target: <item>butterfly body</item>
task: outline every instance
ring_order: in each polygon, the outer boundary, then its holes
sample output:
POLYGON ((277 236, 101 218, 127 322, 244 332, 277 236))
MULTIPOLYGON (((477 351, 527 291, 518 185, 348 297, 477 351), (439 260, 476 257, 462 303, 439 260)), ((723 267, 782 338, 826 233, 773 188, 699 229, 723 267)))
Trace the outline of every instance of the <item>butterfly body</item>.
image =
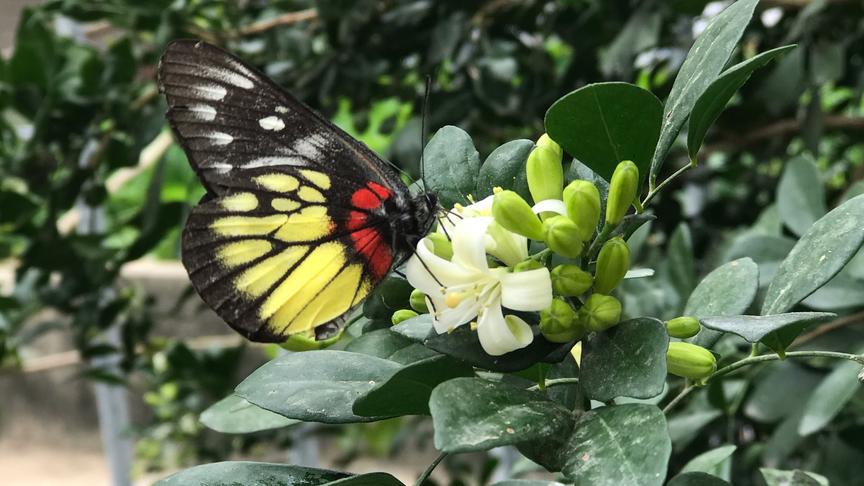
POLYGON ((255 341, 283 341, 291 334, 312 330, 341 316, 363 301, 394 265, 407 258, 432 225, 437 201, 429 194, 411 195, 395 171, 368 149, 277 86, 262 74, 221 49, 202 42, 177 41, 168 46, 159 66, 159 84, 170 106, 166 117, 208 193, 190 214, 182 235, 182 261, 199 296, 238 332, 255 341))

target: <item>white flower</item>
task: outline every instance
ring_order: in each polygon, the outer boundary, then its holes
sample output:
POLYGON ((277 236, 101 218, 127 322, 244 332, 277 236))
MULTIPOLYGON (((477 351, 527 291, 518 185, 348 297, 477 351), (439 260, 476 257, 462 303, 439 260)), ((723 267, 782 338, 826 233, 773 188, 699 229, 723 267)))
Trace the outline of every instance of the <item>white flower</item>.
POLYGON ((488 354, 498 356, 526 346, 533 341, 533 331, 525 321, 514 315, 505 316, 502 307, 519 311, 538 311, 550 306, 552 298, 551 280, 548 270, 544 268, 512 274, 506 267, 490 268, 487 259, 487 251, 509 264, 515 264, 492 252, 506 248, 515 254, 507 256, 515 258, 516 254, 525 254, 519 261, 527 257, 527 241, 521 236, 522 249, 517 249, 515 235, 499 228, 493 232, 493 219, 487 216, 475 216, 457 220, 447 231, 452 240, 453 252, 452 262, 437 256, 432 251, 431 242, 424 238, 418 245, 416 254, 407 262, 406 273, 409 283, 429 296, 435 329, 439 333, 447 332, 476 319, 476 327, 481 345, 488 354))
MULTIPOLYGON (((487 231, 489 237, 484 239, 486 253, 499 259, 507 265, 512 266, 526 259, 528 255, 527 238, 506 230, 493 220, 488 226, 487 231)), ((492 207, 494 196, 490 196, 469 206, 456 205, 452 211, 440 218, 438 231, 449 237, 458 221, 482 217, 492 217, 492 207)))

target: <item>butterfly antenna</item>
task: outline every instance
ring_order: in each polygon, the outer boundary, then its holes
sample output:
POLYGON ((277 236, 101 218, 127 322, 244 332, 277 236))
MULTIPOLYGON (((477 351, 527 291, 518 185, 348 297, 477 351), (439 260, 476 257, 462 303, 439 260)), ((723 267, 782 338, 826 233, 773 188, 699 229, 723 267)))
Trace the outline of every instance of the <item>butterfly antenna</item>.
POLYGON ((428 113, 429 97, 430 99, 432 80, 431 75, 427 75, 426 78, 425 89, 422 107, 421 108, 421 124, 420 137, 421 135, 420 146, 421 151, 420 158, 420 176, 425 190, 426 186, 425 173, 425 160, 424 156, 425 150, 425 146, 427 135, 426 131, 427 129, 426 124, 428 113))

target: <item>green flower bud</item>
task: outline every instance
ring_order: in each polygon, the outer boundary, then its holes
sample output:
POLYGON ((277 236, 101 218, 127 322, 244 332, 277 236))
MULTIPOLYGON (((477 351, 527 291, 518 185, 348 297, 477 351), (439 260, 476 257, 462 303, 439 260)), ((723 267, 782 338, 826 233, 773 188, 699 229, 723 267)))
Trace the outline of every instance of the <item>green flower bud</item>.
POLYGON ((563 172, 562 155, 548 144, 535 147, 529 155, 526 168, 529 191, 535 203, 546 199, 561 199, 563 190, 563 172))
POLYGON ((315 339, 315 335, 314 330, 302 333, 290 335, 287 340, 279 344, 284 349, 291 351, 298 352, 322 349, 326 348, 338 341, 341 337, 344 329, 341 329, 336 335, 328 339, 319 341, 315 339))
POLYGON ((528 259, 518 263, 513 267, 513 272, 522 272, 539 269, 545 267, 542 263, 536 260, 532 259, 528 259))
POLYGON ((563 159, 563 150, 561 146, 549 137, 548 133, 545 133, 539 137, 535 145, 538 147, 547 147, 553 150, 559 158, 563 159))
POLYGON ((682 316, 666 321, 667 332, 670 336, 675 338, 684 339, 692 337, 699 333, 701 328, 699 320, 693 317, 687 316, 682 316))
POLYGON ((597 227, 599 221, 601 209, 601 204, 599 191, 595 185, 589 181, 579 180, 575 180, 566 187, 563 192, 563 197, 568 217, 575 222, 580 231, 580 237, 585 241, 591 239, 597 227))
POLYGON ((637 166, 631 161, 627 160, 619 163, 615 170, 611 179, 606 209, 606 224, 617 225, 621 221, 638 195, 639 173, 637 166))
POLYGON ((622 309, 621 303, 615 297, 594 293, 585 302, 580 310, 579 316, 582 323, 589 331, 599 332, 614 326, 620 321, 622 309))
POLYGON ((549 248, 554 252, 562 256, 569 258, 577 258, 581 253, 583 245, 583 241, 579 236, 579 231, 575 223, 568 218, 560 215, 549 218, 543 222, 544 240, 549 248))
POLYGON ((623 279, 630 267, 630 253, 629 248, 623 238, 619 237, 615 237, 607 241, 600 250, 597 260, 594 281, 594 290, 599 293, 604 294, 609 294, 623 279))
POLYGON ((440 233, 434 232, 426 236, 433 244, 432 252, 437 256, 447 260, 451 259, 453 255, 452 243, 450 241, 446 236, 440 233))
POLYGON ((541 333, 547 340, 557 343, 565 343, 582 337, 585 333, 585 329, 579 321, 577 314, 570 304, 560 298, 552 299, 551 305, 540 312, 540 329, 541 333))
POLYGON ((418 289, 414 289, 411 293, 409 299, 409 303, 411 308, 415 311, 419 313, 429 313, 428 307, 426 301, 426 296, 423 292, 418 289))
POLYGON ((526 201, 514 191, 505 190, 495 193, 493 201, 492 214, 496 222, 502 227, 510 231, 535 240, 543 240, 543 227, 540 221, 526 201))
POLYGON ((409 309, 402 309, 395 311, 391 317, 391 321, 394 326, 406 320, 410 319, 419 315, 418 313, 413 310, 409 309))
POLYGON ((667 370, 670 374, 698 381, 703 380, 712 374, 717 368, 716 358, 710 351, 700 346, 684 342, 670 342, 667 352, 667 370))
POLYGON ((567 296, 575 296, 580 295, 590 289, 593 283, 593 278, 591 274, 581 269, 578 265, 568 264, 563 264, 555 267, 551 273, 552 288, 558 295, 567 296))

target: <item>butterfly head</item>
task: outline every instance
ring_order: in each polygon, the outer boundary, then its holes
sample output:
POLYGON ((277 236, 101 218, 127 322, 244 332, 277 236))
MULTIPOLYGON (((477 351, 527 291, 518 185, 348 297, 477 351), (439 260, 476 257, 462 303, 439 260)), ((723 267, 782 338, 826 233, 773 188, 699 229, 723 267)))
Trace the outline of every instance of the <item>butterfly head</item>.
POLYGON ((406 253, 412 253, 418 243, 431 229, 434 224, 439 207, 437 195, 431 192, 423 192, 412 196, 408 200, 408 210, 395 213, 399 215, 391 223, 394 234, 402 236, 402 243, 406 247, 401 249, 406 253))

